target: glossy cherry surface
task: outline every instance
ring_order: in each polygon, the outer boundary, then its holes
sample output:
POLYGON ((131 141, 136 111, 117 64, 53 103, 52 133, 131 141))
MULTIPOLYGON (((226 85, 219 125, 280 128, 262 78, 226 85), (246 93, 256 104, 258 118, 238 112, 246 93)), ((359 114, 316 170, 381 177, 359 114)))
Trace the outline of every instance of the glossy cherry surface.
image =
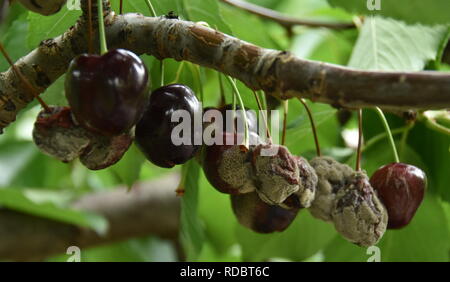
POLYGON ((108 136, 113 136, 129 131, 140 119, 148 101, 148 90, 149 82, 147 70, 142 60, 132 52, 122 49, 114 49, 101 56, 84 54, 73 59, 68 70, 65 83, 66 96, 75 118, 84 128, 108 136))
POLYGON ((188 86, 179 84, 172 84, 157 89, 151 94, 148 106, 141 120, 136 127, 136 134, 135 142, 150 162, 161 167, 170 168, 178 164, 183 164, 194 156, 200 145, 195 145, 194 140, 195 135, 201 134, 201 125, 199 133, 194 124, 194 116, 197 115, 201 118, 201 114, 202 110, 199 102, 194 93, 188 86), (171 138, 172 130, 181 122, 171 122, 172 114, 178 110, 185 110, 189 115, 191 120, 190 125, 190 144, 175 145, 171 138))
POLYGON ((420 169, 412 165, 401 163, 391 163, 380 168, 374 173, 370 179, 371 186, 378 192, 379 197, 387 209, 389 218, 388 223, 388 228, 392 229, 396 229, 404 227, 411 221, 422 201, 424 196, 427 184, 427 179, 425 173, 420 169))

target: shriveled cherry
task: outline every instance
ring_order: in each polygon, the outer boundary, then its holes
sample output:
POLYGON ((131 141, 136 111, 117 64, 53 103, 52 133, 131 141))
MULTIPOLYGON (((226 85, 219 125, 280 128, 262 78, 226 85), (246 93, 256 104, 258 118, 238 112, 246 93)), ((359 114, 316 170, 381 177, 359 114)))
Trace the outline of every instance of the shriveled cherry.
POLYGON ((266 233, 281 232, 288 228, 298 214, 299 209, 295 208, 291 209, 287 209, 274 205, 269 205, 261 200, 256 192, 240 195, 232 195, 231 198, 232 209, 240 224, 258 233, 266 233))
POLYGON ((209 146, 205 146, 202 153, 202 164, 205 175, 211 185, 220 192, 228 194, 239 194, 248 193, 254 191, 255 187, 253 182, 251 162, 251 154, 249 150, 242 145, 238 144, 238 134, 227 132, 221 132, 221 144, 216 144, 209 146))
POLYGON ((136 126, 135 139, 136 143, 139 148, 145 155, 149 161, 161 167, 170 168, 178 164, 182 164, 191 159, 195 154, 200 146, 195 144, 195 136, 202 133, 200 129, 199 133, 194 124, 194 117, 197 115, 201 117, 202 110, 199 102, 194 93, 188 86, 179 84, 172 84, 156 89, 150 96, 148 106, 141 119, 136 126), (184 109, 190 118, 190 135, 187 141, 176 146, 172 140, 172 130, 184 120, 177 122, 171 122, 173 112, 184 109))
POLYGON ((370 179, 370 183, 377 192, 379 197, 385 206, 388 212, 388 229, 398 229, 407 226, 415 214, 423 199, 427 184, 426 174, 420 169, 412 165, 401 163, 391 163, 380 168, 374 173, 370 179))
POLYGON ((148 101, 148 90, 149 82, 147 70, 142 60, 132 52, 122 49, 114 49, 101 56, 97 55, 83 54, 73 59, 68 70, 65 83, 66 96, 75 118, 84 128, 106 136, 113 136, 128 132, 140 119, 148 101))

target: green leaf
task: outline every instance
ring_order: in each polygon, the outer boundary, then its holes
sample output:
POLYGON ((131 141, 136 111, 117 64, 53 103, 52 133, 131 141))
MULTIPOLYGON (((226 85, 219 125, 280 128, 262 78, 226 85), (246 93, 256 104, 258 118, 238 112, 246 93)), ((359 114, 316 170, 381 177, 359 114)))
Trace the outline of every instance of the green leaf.
POLYGON ((437 24, 445 24, 450 23, 450 15, 447 10, 450 10, 450 2, 446 0, 429 0, 425 1, 421 0, 327 0, 333 6, 342 8, 349 12, 367 15, 380 15, 393 18, 404 21, 408 23, 419 23, 432 25, 437 24), (379 2, 381 6, 379 10, 370 10, 368 7, 368 3, 374 3, 379 2))
POLYGON ((40 192, 36 191, 28 194, 24 191, 21 191, 17 189, 7 188, 9 189, 0 189, 0 205, 7 208, 17 211, 66 223, 84 227, 91 228, 100 234, 104 234, 107 230, 108 226, 107 220, 101 216, 93 213, 82 211, 78 211, 73 209, 60 207, 54 204, 54 202, 49 200, 44 200, 45 195, 44 194, 39 197, 35 196, 40 192))
POLYGON ((186 254, 187 261, 196 261, 201 252, 204 239, 204 234, 203 227, 199 219, 198 213, 199 179, 200 166, 198 164, 195 160, 192 160, 183 165, 182 178, 181 188, 185 191, 181 201, 181 225, 180 238, 186 254))
POLYGON ((410 25, 391 19, 386 19, 379 17, 367 17, 362 28, 356 45, 348 66, 366 70, 403 71, 418 71, 423 70, 428 61, 432 61, 436 59, 443 40, 447 35, 448 28, 444 26, 429 27, 421 25, 410 25))
POLYGON ((132 145, 119 162, 113 166, 109 168, 111 173, 119 178, 121 183, 125 184, 130 188, 139 178, 141 168, 145 160, 144 156, 135 145, 132 145))
POLYGON ((211 28, 216 28, 221 31, 228 34, 233 34, 230 28, 223 18, 221 14, 217 0, 183 0, 184 7, 189 20, 194 22, 201 21, 207 22, 211 28))
MULTIPOLYGON (((11 25, 7 29, 5 33, 0 33, 0 37, 1 41, 4 45, 5 50, 6 50, 13 61, 17 61, 21 57, 28 53, 31 49, 27 47, 26 41, 28 28, 28 23, 26 13, 21 13, 16 20, 12 21, 11 25)), ((0 71, 3 71, 9 68, 8 62, 2 58, 0 61, 0 71)))
POLYGON ((34 48, 38 46, 41 41, 47 39, 52 38, 58 36, 67 31, 70 26, 74 25, 81 14, 81 11, 75 10, 68 10, 64 4, 61 11, 53 15, 49 16, 44 16, 33 12, 29 12, 28 16, 29 24, 28 41, 28 45, 30 48, 34 48))
POLYGON ((17 142, 13 143, 2 144, 2 149, 0 152, 0 187, 4 187, 10 185, 15 178, 19 176, 21 171, 31 162, 38 152, 34 145, 29 142, 17 142))

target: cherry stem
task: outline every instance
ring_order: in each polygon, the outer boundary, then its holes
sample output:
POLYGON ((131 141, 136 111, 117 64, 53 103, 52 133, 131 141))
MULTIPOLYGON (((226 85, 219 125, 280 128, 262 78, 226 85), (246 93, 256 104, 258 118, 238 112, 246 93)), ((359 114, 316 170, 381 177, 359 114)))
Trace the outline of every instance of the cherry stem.
POLYGON ((39 97, 39 93, 38 92, 25 77, 21 72, 14 64, 12 60, 6 51, 3 46, 4 45, 0 43, 0 51, 3 55, 13 70, 14 72, 25 85, 28 89, 28 90, 36 99, 39 102, 46 112, 51 112, 51 110, 47 104, 39 97))
POLYGON ((236 83, 231 77, 227 76, 226 76, 233 89, 236 96, 238 100, 243 113, 244 123, 244 146, 247 148, 249 148, 249 138, 248 121, 246 112, 244 104, 242 98, 238 89, 236 83))
POLYGON ((120 4, 119 13, 122 14, 123 14, 123 0, 120 0, 120 4))
POLYGON ((180 79, 181 73, 184 67, 185 62, 183 61, 179 64, 176 74, 175 79, 173 83, 178 83, 178 82, 180 79))
POLYGON ((225 103, 225 91, 223 83, 222 74, 220 72, 216 72, 218 73, 219 84, 220 92, 221 102, 224 103, 225 103))
POLYGON ((287 122, 288 111, 289 107, 289 103, 288 100, 283 100, 282 102, 284 111, 283 118, 283 123, 282 136, 282 140, 281 145, 283 145, 284 147, 286 140, 287 122))
POLYGON ((253 93, 257 103, 259 109, 262 113, 263 122, 264 122, 266 128, 266 132, 267 138, 269 138, 270 143, 272 143, 272 140, 268 124, 268 121, 265 110, 264 110, 262 105, 261 102, 260 98, 257 93, 258 92, 253 91, 253 93))
POLYGON ((305 109, 309 118, 313 134, 316 149, 316 153, 320 158, 321 154, 321 151, 318 137, 316 125, 311 110, 304 99, 300 98, 299 99, 300 103, 301 102, 305 109))
POLYGON ((100 54, 102 55, 106 53, 108 51, 107 46, 106 40, 104 23, 103 10, 103 5, 102 0, 97 0, 98 16, 99 33, 100 45, 100 54))
POLYGON ((88 51, 91 55, 93 52, 93 37, 92 18, 92 0, 88 0, 88 51))
MULTIPOLYGON (((400 145, 400 149, 399 156, 402 160, 403 159, 405 151, 405 150, 407 143, 407 139, 410 131, 414 125, 414 122, 408 122, 406 128, 403 133, 401 137, 400 145)), ((392 132, 393 134, 393 131, 392 132)))
POLYGON ((156 17, 156 13, 154 8, 150 0, 146 0, 146 3, 149 8, 150 12, 152 17, 156 17))
POLYGON ((362 143, 363 134, 362 127, 362 109, 359 109, 358 112, 358 141, 357 154, 356 167, 356 171, 361 171, 361 169, 362 143))
MULTIPOLYGON (((373 137, 365 143, 365 144, 362 149, 362 151, 366 151, 367 150, 371 147, 373 146, 380 141, 387 137, 388 133, 384 132, 373 137)), ((394 135, 404 133, 410 130, 409 129, 407 125, 406 127, 397 128, 392 130, 391 133, 394 135)))
POLYGON ((197 81, 199 85, 200 96, 200 100, 203 104, 204 100, 203 82, 200 68, 197 64, 194 68, 196 73, 197 79, 197 81))
POLYGON ((160 61, 160 65, 161 81, 161 87, 164 86, 165 82, 165 71, 164 60, 162 60, 160 61))
POLYGON ((397 163, 400 162, 398 153, 396 147, 389 125, 383 112, 379 107, 375 107, 375 109, 380 118, 382 122, 386 132, 388 136, 389 141, 394 155, 394 158, 397 163))

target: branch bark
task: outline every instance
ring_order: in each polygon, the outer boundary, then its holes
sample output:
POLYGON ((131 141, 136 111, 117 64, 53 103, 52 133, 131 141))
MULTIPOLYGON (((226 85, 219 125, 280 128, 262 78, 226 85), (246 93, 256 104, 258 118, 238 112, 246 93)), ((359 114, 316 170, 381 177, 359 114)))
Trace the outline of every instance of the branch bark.
POLYGON ((104 192, 85 196, 73 204, 74 208, 97 213, 105 217, 109 223, 109 230, 105 236, 101 236, 91 230, 72 225, 8 210, 0 210, 0 260, 27 261, 35 261, 44 259, 52 255, 65 253, 69 246, 77 246, 81 249, 111 242, 142 236, 153 235, 176 241, 178 236, 179 225, 180 203, 179 199, 176 195, 175 190, 179 182, 179 175, 173 174, 154 181, 138 184, 128 193, 124 187, 108 192, 104 192))
MULTIPOLYGON (((105 19, 108 44, 109 48, 126 48, 138 54, 150 54, 160 59, 173 58, 179 61, 184 60, 210 68, 239 79, 253 90, 263 90, 269 94, 282 99, 299 98, 307 98, 313 101, 330 104, 334 106, 353 109, 377 106, 389 111, 400 111, 450 108, 450 74, 434 72, 388 72, 362 71, 325 63, 301 59, 287 52, 265 49, 212 29, 191 22, 163 17, 145 17, 139 14, 114 15, 109 8, 109 2, 105 0, 105 19)), ((81 18, 77 24, 59 37, 43 41, 38 48, 19 60, 16 65, 41 93, 53 82, 65 72, 70 61, 76 55, 87 51, 87 44, 85 19, 81 18)), ((25 92, 20 82, 11 69, 0 74, 0 130, 15 120, 18 111, 25 107, 33 98, 31 94, 25 92)))

